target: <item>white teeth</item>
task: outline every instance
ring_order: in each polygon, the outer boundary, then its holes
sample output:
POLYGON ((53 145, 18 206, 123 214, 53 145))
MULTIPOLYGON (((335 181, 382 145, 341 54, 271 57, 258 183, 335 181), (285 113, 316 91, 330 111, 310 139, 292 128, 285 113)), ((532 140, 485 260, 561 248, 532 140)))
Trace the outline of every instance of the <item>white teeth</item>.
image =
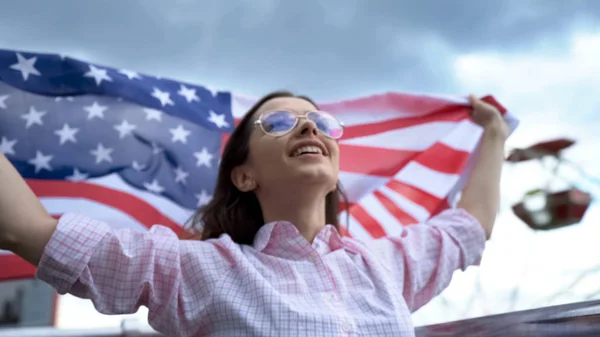
POLYGON ((322 154, 322 152, 320 148, 316 146, 304 146, 299 148, 291 155, 294 156, 298 156, 307 153, 322 154))

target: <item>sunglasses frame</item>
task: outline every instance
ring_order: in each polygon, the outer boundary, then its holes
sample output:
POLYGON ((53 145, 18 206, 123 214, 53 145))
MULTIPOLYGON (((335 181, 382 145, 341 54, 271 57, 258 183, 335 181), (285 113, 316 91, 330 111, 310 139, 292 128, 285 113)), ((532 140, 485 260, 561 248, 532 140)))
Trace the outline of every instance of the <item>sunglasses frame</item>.
POLYGON ((271 110, 273 111, 268 111, 261 114, 258 119, 254 121, 254 127, 258 126, 265 134, 275 137, 280 137, 284 136, 294 130, 298 125, 300 119, 304 119, 308 118, 308 115, 312 113, 323 115, 328 115, 339 123, 342 130, 340 136, 336 138, 332 137, 321 130, 317 126, 317 130, 328 138, 336 140, 340 139, 343 135, 345 126, 343 122, 339 120, 334 116, 324 111, 317 110, 313 111, 308 111, 303 115, 299 115, 287 110, 271 110), (277 135, 275 135, 265 130, 262 121, 263 116, 276 112, 286 112, 290 113, 296 117, 294 124, 289 130, 284 133, 277 135))

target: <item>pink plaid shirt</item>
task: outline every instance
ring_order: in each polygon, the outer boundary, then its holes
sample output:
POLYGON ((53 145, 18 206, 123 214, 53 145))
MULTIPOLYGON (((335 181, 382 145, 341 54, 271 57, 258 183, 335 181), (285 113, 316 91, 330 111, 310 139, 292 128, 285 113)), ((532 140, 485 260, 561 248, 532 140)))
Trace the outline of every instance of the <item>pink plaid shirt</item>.
POLYGON ((74 214, 64 214, 46 248, 37 271, 37 277, 53 286, 61 294, 68 293, 92 300, 99 312, 107 314, 134 313, 141 305, 149 307, 149 324, 158 331, 169 336, 415 336, 410 313, 422 306, 447 287, 455 270, 478 264, 485 246, 485 234, 478 222, 464 210, 446 210, 423 225, 407 226, 399 237, 383 238, 364 243, 354 239, 340 236, 333 226, 326 226, 317 236, 312 244, 306 241, 292 224, 284 222, 268 223, 260 229, 252 246, 235 244, 228 235, 206 241, 181 241, 170 229, 156 225, 149 231, 122 229, 116 230, 104 223, 74 214))

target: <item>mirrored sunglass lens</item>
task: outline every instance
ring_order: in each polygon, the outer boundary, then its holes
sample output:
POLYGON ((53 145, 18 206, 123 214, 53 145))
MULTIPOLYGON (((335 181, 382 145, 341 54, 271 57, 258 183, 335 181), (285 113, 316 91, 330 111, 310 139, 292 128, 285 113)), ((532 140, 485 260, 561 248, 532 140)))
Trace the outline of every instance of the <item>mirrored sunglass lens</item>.
POLYGON ((277 111, 264 115, 261 119, 261 123, 263 128, 266 132, 274 135, 278 135, 283 134, 287 132, 293 128, 296 121, 296 117, 293 113, 286 111, 277 111))
POLYGON ((324 113, 314 112, 310 112, 307 117, 311 120, 316 124, 318 129, 330 137, 336 139, 341 137, 343 132, 343 128, 339 121, 331 115, 324 113))

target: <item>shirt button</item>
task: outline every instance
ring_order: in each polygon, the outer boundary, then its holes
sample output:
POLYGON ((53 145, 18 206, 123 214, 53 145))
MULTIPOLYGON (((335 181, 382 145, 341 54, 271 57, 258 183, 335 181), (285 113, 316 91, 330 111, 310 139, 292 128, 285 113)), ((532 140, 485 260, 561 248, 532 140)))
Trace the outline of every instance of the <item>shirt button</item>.
POLYGON ((350 332, 352 330, 352 326, 348 321, 344 321, 342 325, 342 330, 345 332, 350 332))

